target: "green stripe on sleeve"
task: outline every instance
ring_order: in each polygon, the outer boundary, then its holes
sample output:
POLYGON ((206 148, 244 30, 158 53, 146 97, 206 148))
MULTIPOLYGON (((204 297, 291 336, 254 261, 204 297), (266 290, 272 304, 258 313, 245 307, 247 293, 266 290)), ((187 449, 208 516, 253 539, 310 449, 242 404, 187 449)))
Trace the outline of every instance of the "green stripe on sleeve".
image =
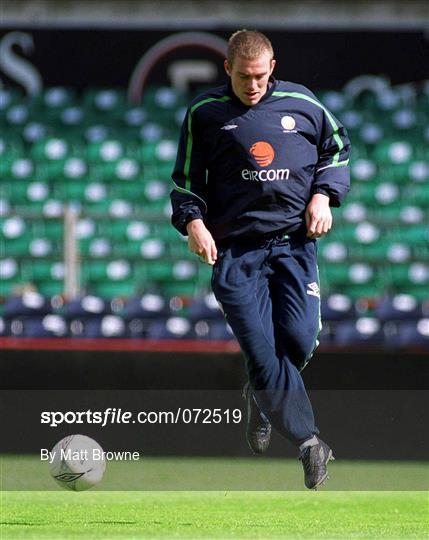
POLYGON ((229 96, 225 96, 221 98, 207 98, 199 102, 192 106, 188 115, 188 137, 186 149, 186 156, 184 168, 185 184, 186 191, 191 193, 191 181, 189 173, 190 171, 192 151, 193 144, 192 125, 192 116, 195 111, 200 107, 205 104, 212 102, 225 102, 231 99, 229 96))
POLYGON ((173 181, 174 187, 175 190, 181 193, 188 194, 189 194, 199 199, 204 205, 207 212, 207 205, 206 203, 201 197, 189 190, 181 187, 179 186, 173 181))

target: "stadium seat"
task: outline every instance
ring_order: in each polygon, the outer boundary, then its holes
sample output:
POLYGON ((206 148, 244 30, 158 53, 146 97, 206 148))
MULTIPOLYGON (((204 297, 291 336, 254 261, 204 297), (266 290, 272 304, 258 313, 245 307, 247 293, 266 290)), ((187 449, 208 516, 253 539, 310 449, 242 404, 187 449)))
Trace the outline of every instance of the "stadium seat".
POLYGON ((405 191, 405 195, 410 202, 418 205, 422 205, 427 211, 429 208, 429 191, 426 184, 422 184, 413 184, 408 186, 405 191))
POLYGON ((343 263, 332 264, 323 268, 323 274, 328 283, 331 287, 338 286, 342 286, 352 284, 368 284, 375 281, 377 277, 373 267, 369 264, 356 262, 352 264, 343 263))
POLYGON ((51 307, 47 298, 36 292, 32 291, 28 291, 20 295, 12 295, 7 298, 4 306, 3 313, 4 317, 9 318, 26 316, 31 317, 45 315, 51 311, 51 307))
POLYGON ((65 320, 61 316, 57 315, 48 314, 43 317, 36 317, 32 316, 28 317, 17 317, 9 320, 9 335, 16 337, 66 337, 68 333, 68 328, 65 320))
POLYGON ((108 238, 102 237, 93 237, 88 239, 79 241, 79 249, 80 253, 83 257, 96 259, 109 257, 112 253, 112 247, 111 242, 108 238))
POLYGON ((391 240, 382 238, 377 243, 366 245, 361 244, 354 247, 351 257, 353 259, 369 262, 381 263, 389 261, 393 263, 404 262, 408 261, 412 255, 411 249, 408 245, 403 243, 393 242, 391 240))
POLYGON ((191 298, 195 296, 199 293, 201 288, 193 281, 182 281, 180 282, 165 282, 160 286, 160 290, 164 296, 169 296, 171 297, 176 296, 180 296, 187 297, 191 298))
POLYGON ((411 348, 415 349, 424 348, 426 349, 429 345, 429 318, 420 318, 422 319, 415 320, 403 321, 395 324, 389 323, 386 324, 387 346, 391 348, 411 348))
POLYGON ((74 93, 71 89, 63 87, 51 87, 46 90, 40 97, 44 107, 47 112, 54 110, 62 109, 73 104, 76 99, 74 93))
POLYGON ((126 319, 145 318, 151 319, 156 318, 166 317, 170 312, 168 304, 165 298, 159 294, 147 293, 141 296, 131 297, 126 303, 122 314, 126 319))
POLYGON ((86 109, 94 111, 98 113, 112 114, 113 112, 122 113, 125 107, 125 92, 121 89, 108 89, 110 88, 103 89, 88 89, 85 93, 83 104, 86 109))
POLYGON ((36 160, 61 161, 63 162, 70 155, 71 151, 70 145, 68 143, 64 138, 53 138, 42 139, 34 144, 31 150, 31 156, 36 160))
POLYGON ((379 320, 373 317, 362 317, 351 321, 343 321, 336 324, 333 342, 337 345, 343 346, 348 345, 380 345, 384 343, 384 336, 382 326, 379 320))
POLYGON ((64 317, 68 319, 81 318, 100 317, 111 313, 111 309, 109 303, 102 299, 102 298, 90 295, 87 295, 71 300, 65 303, 61 310, 64 317))
POLYGON ((400 295, 396 295, 392 297, 387 296, 382 299, 375 308, 374 313, 380 320, 385 321, 408 320, 415 320, 422 316, 422 309, 421 305, 416 298, 408 294, 402 294, 400 295))
POLYGON ((219 305, 213 293, 209 293, 209 294, 198 297, 192 300, 189 309, 189 316, 194 320, 204 319, 207 320, 218 319, 223 320, 223 315, 219 305))
POLYGON ((414 262, 410 264, 394 264, 385 267, 383 272, 385 276, 388 276, 388 282, 396 287, 402 287, 415 284, 420 285, 428 285, 429 290, 429 264, 421 262, 414 262))
POLYGON ((123 319, 115 315, 105 315, 101 317, 93 318, 72 319, 70 322, 70 332, 74 337, 87 338, 123 338, 128 336, 127 327, 123 319))
POLYGON ((136 293, 138 289, 138 284, 136 284, 134 280, 128 279, 124 279, 124 280, 113 282, 109 280, 101 280, 90 284, 90 288, 93 293, 98 295, 103 298, 107 299, 112 299, 118 297, 129 297, 136 293))
POLYGON ((426 211, 423 207, 418 204, 403 204, 400 210, 399 215, 400 221, 404 223, 410 224, 419 223, 423 223, 425 219, 426 211))
POLYGON ((351 174, 352 180, 365 181, 370 181, 375 180, 378 172, 377 162, 369 159, 360 158, 353 161, 351 167, 351 174))
POLYGON ((215 320, 211 319, 201 319, 196 321, 193 325, 193 330, 197 339, 204 340, 213 340, 226 341, 235 340, 235 338, 231 328, 224 320, 219 319, 215 320))
POLYGON ((348 222, 357 223, 367 220, 369 212, 368 206, 361 202, 356 201, 352 201, 349 203, 346 202, 343 206, 341 214, 339 216, 335 215, 336 219, 338 217, 348 222))
MULTIPOLYGON (((165 303, 156 332, 170 334, 161 319, 172 314, 167 298, 182 298, 188 308, 172 313, 191 320, 192 328, 184 332, 199 339, 225 334, 225 326, 217 306, 208 307, 205 297, 210 291, 211 269, 189 252, 186 239, 171 227, 169 195, 177 141, 188 98, 171 88, 153 87, 145 91, 143 103, 138 107, 127 104, 124 89, 88 88, 82 96, 67 88, 52 87, 29 99, 18 92, 0 89, 0 118, 3 128, 0 138, 0 269, 2 273, 1 294, 23 290, 30 284, 39 292, 49 295, 63 292, 63 213, 68 204, 74 203, 79 212, 77 228, 81 260, 81 290, 102 297, 106 302, 116 296, 125 306, 126 328, 118 331, 118 335, 147 336, 150 332, 145 320, 158 314, 135 307, 134 312, 124 299, 161 295, 165 303)), ((330 343, 336 343, 336 325, 353 321, 361 299, 376 308, 373 315, 386 322, 424 315, 421 307, 428 298, 429 224, 428 156, 427 93, 420 87, 411 84, 412 94, 396 88, 379 93, 366 92, 353 98, 340 90, 323 92, 324 101, 344 123, 352 136, 353 152, 351 159, 352 189, 342 208, 334 209, 334 227, 327 237, 319 241, 322 290, 322 313, 329 324, 322 337, 330 343), (401 311, 398 302, 408 294, 419 308, 401 311)), ((81 329, 89 315, 82 312, 67 335, 100 334, 101 326, 81 329)), ((14 332, 49 332, 37 318, 25 329, 25 321, 17 316, 14 332)), ((10 320, 5 318, 4 331, 10 332, 10 320)), ((414 335, 415 327, 407 327, 408 336, 414 335)))
POLYGON ((428 244, 429 238, 429 224, 423 223, 417 223, 419 224, 401 225, 393 226, 388 234, 388 235, 392 240, 405 243, 411 245, 415 245, 424 246, 428 244))
POLYGON ((351 298, 343 294, 333 294, 321 299, 321 316, 323 321, 340 321, 348 319, 354 319, 356 315, 356 312, 354 304, 351 298))
POLYGON ((40 281, 35 284, 38 292, 46 297, 52 297, 64 294, 64 283, 61 281, 57 281, 50 279, 47 281, 40 281))
POLYGON ((156 339, 160 340, 165 339, 170 339, 174 340, 179 339, 192 339, 196 337, 192 323, 187 318, 181 317, 171 317, 167 319, 155 320, 148 325, 147 334, 147 339, 156 339))
POLYGON ((44 281, 48 281, 50 280, 62 282, 64 278, 64 265, 62 261, 58 260, 54 261, 50 260, 25 259, 21 265, 22 274, 27 277, 29 281, 33 282, 44 281))

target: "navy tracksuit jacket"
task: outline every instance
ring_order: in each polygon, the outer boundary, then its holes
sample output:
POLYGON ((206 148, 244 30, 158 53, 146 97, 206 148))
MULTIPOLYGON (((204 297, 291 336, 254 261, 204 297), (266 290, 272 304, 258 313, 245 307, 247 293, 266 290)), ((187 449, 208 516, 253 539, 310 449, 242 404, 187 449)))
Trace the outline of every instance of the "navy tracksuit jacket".
POLYGON ((174 187, 171 196, 173 209, 172 224, 185 235, 188 221, 201 217, 214 237, 218 250, 218 259, 213 269, 212 288, 240 344, 246 359, 247 372, 259 407, 278 431, 298 445, 317 433, 312 410, 300 373, 315 349, 320 328, 320 300, 315 241, 307 238, 304 217, 306 206, 315 192, 329 196, 331 206, 339 206, 349 189, 348 161, 350 144, 345 129, 308 89, 298 84, 271 79, 271 85, 258 104, 248 108, 234 95, 230 84, 210 91, 193 101, 184 120, 173 177, 174 187))

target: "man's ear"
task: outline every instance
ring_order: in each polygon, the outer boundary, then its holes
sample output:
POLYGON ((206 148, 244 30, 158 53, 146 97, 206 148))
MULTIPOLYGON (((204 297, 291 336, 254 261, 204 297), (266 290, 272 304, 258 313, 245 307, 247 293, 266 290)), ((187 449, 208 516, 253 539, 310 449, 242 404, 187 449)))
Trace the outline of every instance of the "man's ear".
POLYGON ((276 64, 276 60, 274 59, 272 59, 271 62, 271 68, 270 75, 271 75, 274 69, 276 64))
POLYGON ((227 59, 225 59, 224 62, 224 67, 225 71, 229 77, 230 75, 231 77, 231 66, 229 64, 227 59))

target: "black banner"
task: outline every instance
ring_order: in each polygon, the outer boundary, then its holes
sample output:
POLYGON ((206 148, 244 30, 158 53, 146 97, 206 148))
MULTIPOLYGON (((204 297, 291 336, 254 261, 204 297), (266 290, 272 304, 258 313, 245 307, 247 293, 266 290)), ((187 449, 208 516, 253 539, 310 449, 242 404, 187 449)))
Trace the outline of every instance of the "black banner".
MULTIPOLYGON (((210 42, 221 39, 225 43, 232 31, 218 29, 209 33, 201 33, 193 31, 174 32, 141 30, 60 29, 2 28, 0 35, 0 78, 2 85, 30 89, 32 77, 46 87, 61 85, 81 90, 89 86, 100 87, 128 87, 132 75, 143 56, 150 51, 155 51, 155 63, 150 66, 147 80, 149 84, 171 84, 171 67, 175 62, 185 60, 210 62, 212 68, 206 75, 206 83, 212 86, 223 82, 225 78, 222 56, 210 42)), ((338 89, 351 79, 362 74, 385 75, 393 84, 411 81, 421 81, 428 77, 427 61, 429 50, 428 40, 422 31, 336 31, 268 30, 278 61, 275 74, 278 78, 302 83, 314 89, 338 89)))

